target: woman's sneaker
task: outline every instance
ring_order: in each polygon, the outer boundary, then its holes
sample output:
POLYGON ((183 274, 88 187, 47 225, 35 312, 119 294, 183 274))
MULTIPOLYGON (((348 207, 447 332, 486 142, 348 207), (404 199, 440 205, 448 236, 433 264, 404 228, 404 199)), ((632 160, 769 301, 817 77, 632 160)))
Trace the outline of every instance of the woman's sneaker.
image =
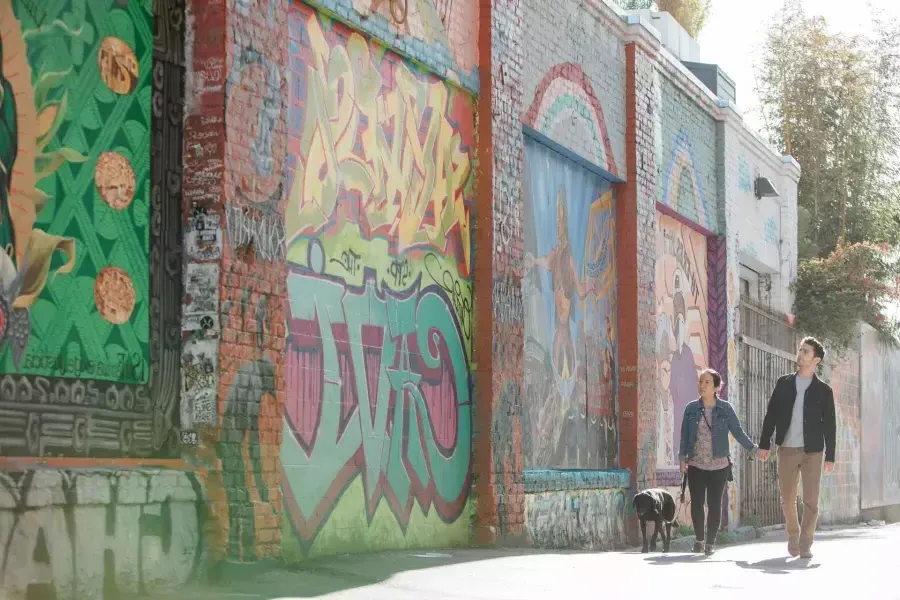
POLYGON ((704 552, 706 556, 710 556, 714 554, 715 550, 714 545, 708 543, 705 547, 704 552))
POLYGON ((693 549, 693 553, 699 553, 703 552, 703 542, 698 540, 694 542, 693 549))

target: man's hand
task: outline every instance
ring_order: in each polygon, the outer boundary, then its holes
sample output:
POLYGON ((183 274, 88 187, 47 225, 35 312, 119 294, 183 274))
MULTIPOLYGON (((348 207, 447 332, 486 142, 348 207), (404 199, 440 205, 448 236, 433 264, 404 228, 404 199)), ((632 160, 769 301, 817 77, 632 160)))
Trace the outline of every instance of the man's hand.
POLYGON ((766 461, 768 459, 770 452, 769 450, 764 450, 760 449, 757 454, 758 458, 762 461, 766 461))
POLYGON ((834 470, 834 462, 825 462, 824 465, 824 469, 825 473, 832 473, 834 470))

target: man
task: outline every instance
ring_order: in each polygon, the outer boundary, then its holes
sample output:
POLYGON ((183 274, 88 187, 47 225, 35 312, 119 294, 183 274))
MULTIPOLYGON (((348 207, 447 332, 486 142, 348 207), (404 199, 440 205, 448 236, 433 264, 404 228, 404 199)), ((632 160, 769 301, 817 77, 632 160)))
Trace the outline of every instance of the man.
POLYGON ((817 522, 819 496, 824 452, 824 469, 827 474, 833 471, 835 458, 836 424, 833 389, 816 376, 816 369, 825 358, 825 349, 819 341, 809 336, 802 341, 797 354, 797 372, 780 378, 777 382, 768 404, 759 444, 759 459, 766 460, 769 454, 771 437, 774 431, 777 448, 779 488, 788 537, 788 552, 793 557, 812 558, 811 549, 817 522), (800 477, 803 483, 803 521, 799 524, 796 500, 800 477))

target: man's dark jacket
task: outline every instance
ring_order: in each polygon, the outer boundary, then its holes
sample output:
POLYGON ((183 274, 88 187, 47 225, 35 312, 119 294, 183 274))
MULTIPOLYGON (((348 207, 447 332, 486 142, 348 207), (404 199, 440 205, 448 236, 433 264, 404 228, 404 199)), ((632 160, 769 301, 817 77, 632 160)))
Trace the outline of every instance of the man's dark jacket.
MULTIPOLYGON (((824 450, 826 462, 835 462, 836 424, 834 395, 831 387, 813 374, 813 379, 805 393, 803 414, 804 450, 808 453, 820 452, 824 450)), ((775 444, 781 446, 791 422, 793 410, 796 399, 796 373, 783 376, 779 378, 769 400, 758 447, 762 450, 769 450, 772 434, 775 433, 775 444)))

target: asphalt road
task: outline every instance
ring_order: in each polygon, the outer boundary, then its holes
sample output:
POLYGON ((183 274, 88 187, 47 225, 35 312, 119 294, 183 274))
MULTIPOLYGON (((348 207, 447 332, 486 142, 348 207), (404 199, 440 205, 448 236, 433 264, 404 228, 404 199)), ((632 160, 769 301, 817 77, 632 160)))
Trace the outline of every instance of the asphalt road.
POLYGON ((364 600, 498 600, 630 598, 720 598, 735 599, 769 597, 861 600, 870 598, 900 600, 900 524, 819 532, 812 560, 788 558, 783 534, 723 548, 710 558, 683 553, 645 555, 635 552, 575 553, 510 550, 458 550, 430 554, 398 553, 335 557, 326 561, 313 561, 297 571, 276 571, 239 585, 231 584, 227 589, 207 590, 203 597, 223 600, 316 598, 364 600))

